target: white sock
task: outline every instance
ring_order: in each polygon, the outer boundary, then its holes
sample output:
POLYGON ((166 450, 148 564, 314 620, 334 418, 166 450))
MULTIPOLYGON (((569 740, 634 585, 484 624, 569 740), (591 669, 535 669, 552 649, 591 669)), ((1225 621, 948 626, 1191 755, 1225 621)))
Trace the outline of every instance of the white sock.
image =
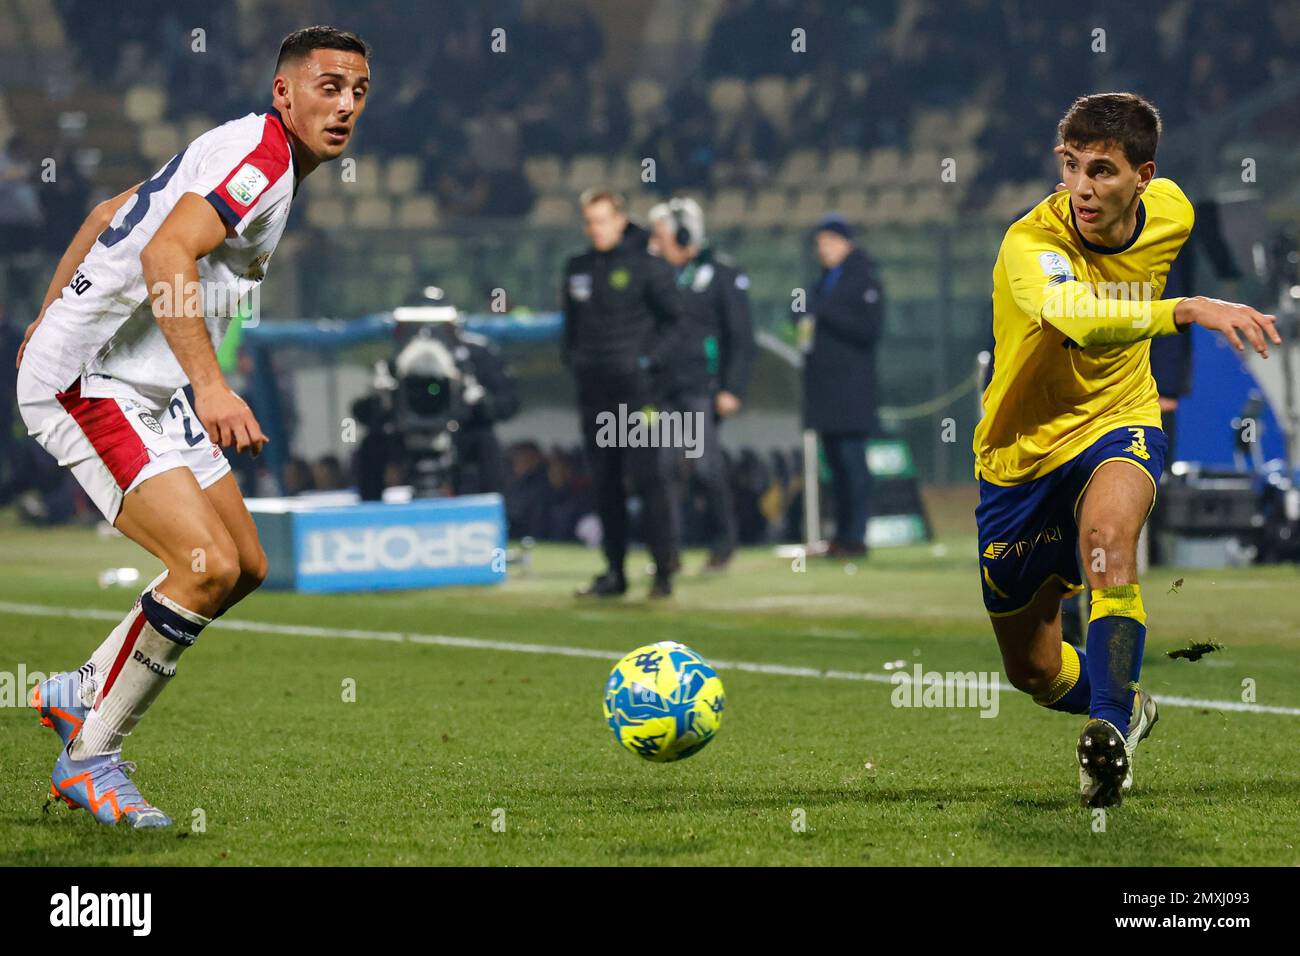
POLYGON ((127 630, 114 661, 100 679, 94 705, 80 732, 69 747, 69 755, 78 760, 120 751, 123 739, 130 734, 149 707, 174 675, 179 658, 211 619, 184 608, 164 595, 146 591, 123 623, 127 630))
MULTIPOLYGON (((136 616, 140 613, 141 601, 139 595, 130 613, 113 630, 92 654, 88 661, 79 668, 81 693, 83 706, 93 706, 100 684, 110 671, 125 638, 136 616)), ((150 592, 164 581, 169 574, 165 568, 141 593, 150 592)))

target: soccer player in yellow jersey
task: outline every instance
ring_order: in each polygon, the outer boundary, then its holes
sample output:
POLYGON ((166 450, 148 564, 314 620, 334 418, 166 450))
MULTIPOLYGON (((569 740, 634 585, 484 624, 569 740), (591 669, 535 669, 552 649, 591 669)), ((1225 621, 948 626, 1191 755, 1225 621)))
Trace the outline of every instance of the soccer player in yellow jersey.
POLYGON ((1280 344, 1274 318, 1238 304, 1200 297, 1161 300, 1168 269, 1193 226, 1193 207, 1172 180, 1154 178, 1160 119, 1154 105, 1131 93, 1105 93, 1078 98, 1058 125, 1063 187, 1008 228, 994 268, 995 373, 983 396, 984 414, 973 440, 981 499, 977 511, 982 587, 1009 681, 1047 708, 1090 716, 1077 744, 1082 802, 1091 807, 1117 806, 1132 782, 1132 755, 1157 719, 1155 702, 1138 684, 1145 634, 1145 615, 1136 573, 1138 536, 1154 502, 1166 447, 1149 359, 1151 337, 1184 333, 1192 323, 1220 332, 1240 351, 1247 344, 1267 358, 1269 342, 1280 344), (1084 589, 1080 567, 1093 594, 1084 652, 1061 641, 1061 597, 1084 589))

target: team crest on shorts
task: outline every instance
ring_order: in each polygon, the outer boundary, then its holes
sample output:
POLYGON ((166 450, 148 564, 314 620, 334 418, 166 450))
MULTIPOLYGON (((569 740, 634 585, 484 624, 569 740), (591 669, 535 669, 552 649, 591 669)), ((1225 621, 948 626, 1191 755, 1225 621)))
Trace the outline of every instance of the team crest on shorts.
POLYGON ((160 435, 164 433, 161 425, 153 415, 146 411, 141 411, 138 416, 140 421, 152 431, 160 435))

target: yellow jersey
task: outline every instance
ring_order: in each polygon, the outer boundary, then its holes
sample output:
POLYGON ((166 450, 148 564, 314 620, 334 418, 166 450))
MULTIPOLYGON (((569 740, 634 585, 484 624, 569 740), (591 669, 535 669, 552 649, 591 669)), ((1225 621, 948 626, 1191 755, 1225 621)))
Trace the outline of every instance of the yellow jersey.
POLYGON ((974 432, 975 476, 998 485, 1015 485, 1038 478, 1080 454, 1103 434, 1117 427, 1160 427, 1158 394, 1149 363, 1150 338, 1180 332, 1173 315, 1180 298, 1161 300, 1170 265, 1190 233, 1194 219, 1193 207, 1174 181, 1154 178, 1140 197, 1136 230, 1126 245, 1110 249, 1087 242, 1076 230, 1068 190, 1052 194, 1010 227, 1003 239, 993 273, 994 376, 983 395, 984 416, 974 432))

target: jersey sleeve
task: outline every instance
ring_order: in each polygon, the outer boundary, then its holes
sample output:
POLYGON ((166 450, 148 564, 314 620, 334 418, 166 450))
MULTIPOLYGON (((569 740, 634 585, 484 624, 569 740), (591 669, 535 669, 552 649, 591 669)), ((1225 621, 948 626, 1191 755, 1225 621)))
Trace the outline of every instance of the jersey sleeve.
POLYGON ((245 134, 216 138, 211 142, 203 145, 195 180, 187 191, 204 197, 238 236, 242 235, 250 223, 265 209, 272 186, 289 168, 290 158, 288 146, 282 134, 267 121, 259 140, 245 134))
POLYGON ((1075 276, 1068 246, 1063 240, 1028 223, 1012 226, 1003 242, 1001 257, 1008 285, 1019 309, 1042 325, 1049 323, 1081 347, 1123 345, 1178 332, 1174 317, 1175 308, 1182 298, 1154 299, 1148 296, 1130 294, 1126 288, 1095 289, 1075 276))

